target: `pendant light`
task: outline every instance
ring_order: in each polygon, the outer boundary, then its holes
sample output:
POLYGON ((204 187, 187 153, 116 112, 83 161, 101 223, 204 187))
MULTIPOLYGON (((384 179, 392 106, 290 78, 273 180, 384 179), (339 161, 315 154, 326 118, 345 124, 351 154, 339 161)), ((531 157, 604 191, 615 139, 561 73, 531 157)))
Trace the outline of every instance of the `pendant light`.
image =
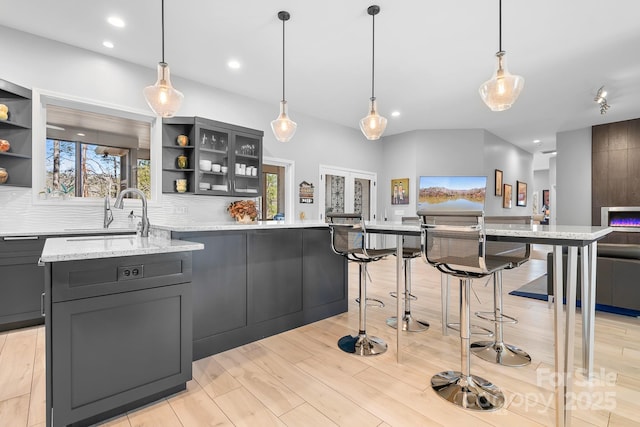
POLYGON ((161 1, 162 12, 162 61, 158 63, 158 78, 155 84, 144 88, 143 93, 147 102, 150 107, 158 116, 165 117, 173 117, 179 109, 184 97, 182 93, 174 88, 170 81, 170 72, 168 64, 165 62, 164 53, 165 49, 164 36, 164 0, 161 1))
POLYGON ((479 89, 480 95, 483 100, 492 111, 503 111, 509 109, 515 102, 523 89, 524 83, 524 78, 520 76, 511 74, 507 71, 505 53, 502 49, 502 0, 499 0, 499 50, 496 55, 498 61, 497 68, 490 80, 486 81, 479 89))
POLYGON ((282 99, 280 103, 280 113, 277 119, 271 122, 271 128, 277 140, 281 142, 287 142, 294 136, 297 126, 297 124, 290 119, 287 114, 287 108, 285 96, 285 22, 290 19, 290 14, 285 11, 280 11, 277 15, 282 22, 282 53, 282 99))
POLYGON ((370 99, 369 112, 367 116, 360 120, 360 129, 368 140, 378 140, 384 132, 387 124, 387 119, 379 115, 377 111, 377 107, 375 95, 375 17, 380 11, 380 7, 376 5, 372 5, 367 10, 368 14, 372 16, 372 69, 372 95, 370 99))

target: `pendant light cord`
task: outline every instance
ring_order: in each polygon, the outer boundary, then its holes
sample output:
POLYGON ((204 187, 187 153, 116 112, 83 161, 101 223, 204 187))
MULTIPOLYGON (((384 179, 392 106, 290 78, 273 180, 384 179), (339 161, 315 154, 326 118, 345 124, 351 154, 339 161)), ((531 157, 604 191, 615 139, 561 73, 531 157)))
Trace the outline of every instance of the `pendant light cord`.
POLYGON ((161 23, 162 31, 161 29, 162 37, 162 62, 165 63, 165 27, 164 16, 165 18, 164 9, 164 0, 162 0, 161 3, 161 23))
POLYGON ((285 102, 285 22, 286 22, 283 18, 282 23, 282 76, 282 101, 285 102))
POLYGON ((502 50, 502 0, 499 0, 499 52, 503 51, 502 50))
POLYGON ((375 94, 374 90, 375 88, 375 14, 373 14, 372 17, 372 96, 372 100, 375 99, 375 94))

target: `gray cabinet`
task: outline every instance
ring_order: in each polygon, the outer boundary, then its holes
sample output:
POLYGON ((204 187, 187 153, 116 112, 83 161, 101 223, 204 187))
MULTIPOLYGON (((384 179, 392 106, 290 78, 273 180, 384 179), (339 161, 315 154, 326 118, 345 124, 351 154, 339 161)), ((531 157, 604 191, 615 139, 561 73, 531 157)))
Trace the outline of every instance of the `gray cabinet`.
POLYGON ((0 121, 0 139, 6 140, 11 144, 8 152, 0 152, 0 167, 6 170, 8 177, 4 185, 10 185, 24 187, 31 187, 32 163, 32 133, 31 129, 32 123, 31 90, 27 89, 4 80, 0 79, 0 103, 8 107, 8 118, 0 121))
POLYGON ((44 288, 44 269, 36 264, 44 246, 45 238, 33 236, 31 237, 5 237, 0 239, 0 331, 43 323, 41 298, 44 288))
POLYGON ((331 252, 328 228, 312 229, 302 228, 253 229, 251 230, 173 233, 173 238, 203 243, 206 249, 193 253, 194 340, 193 345, 193 359, 198 359, 309 323, 347 311, 347 265, 345 259, 331 252))
POLYGON ((163 119, 163 147, 162 152, 163 192, 170 193, 176 192, 176 179, 187 179, 187 193, 203 195, 224 195, 256 197, 261 196, 262 180, 262 131, 229 124, 199 117, 176 117, 163 119), (183 148, 176 143, 179 135, 189 136, 189 144, 183 148), (184 169, 177 166, 177 156, 187 156, 187 165, 184 169), (200 160, 205 162, 206 168, 201 167, 200 160), (218 165, 214 170, 209 165, 218 165))
MULTIPOLYGON (((0 331, 36 325, 44 322, 42 311, 42 295, 44 291, 44 284, 45 276, 43 267, 38 265, 38 261, 42 252, 47 236, 19 236, 0 238, 0 331)), ((71 237, 62 235, 56 237, 71 237)))
POLYGON ((191 379, 192 345, 192 328, 191 281, 192 265, 191 252, 176 253, 63 262, 47 264, 45 289, 46 332, 47 426, 64 426, 77 423, 86 425, 124 412, 185 388, 186 382, 191 379))
POLYGON ((303 307, 302 300, 302 229, 283 229, 276 232, 272 230, 259 230, 248 233, 248 259, 249 259, 247 280, 248 296, 247 302, 248 308, 248 321, 253 324, 270 320, 301 311, 303 307))

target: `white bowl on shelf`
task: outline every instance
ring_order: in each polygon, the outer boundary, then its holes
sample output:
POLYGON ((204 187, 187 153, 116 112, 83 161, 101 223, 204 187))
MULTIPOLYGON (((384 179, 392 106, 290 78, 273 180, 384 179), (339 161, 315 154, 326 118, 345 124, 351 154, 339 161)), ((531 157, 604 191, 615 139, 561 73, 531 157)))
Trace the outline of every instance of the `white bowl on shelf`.
POLYGON ((211 165, 211 170, 214 172, 220 172, 221 170, 221 165, 219 164, 214 164, 216 163, 212 164, 211 165))
POLYGON ((210 160, 202 159, 200 159, 199 162, 199 166, 200 170, 205 171, 211 171, 212 163, 210 160))

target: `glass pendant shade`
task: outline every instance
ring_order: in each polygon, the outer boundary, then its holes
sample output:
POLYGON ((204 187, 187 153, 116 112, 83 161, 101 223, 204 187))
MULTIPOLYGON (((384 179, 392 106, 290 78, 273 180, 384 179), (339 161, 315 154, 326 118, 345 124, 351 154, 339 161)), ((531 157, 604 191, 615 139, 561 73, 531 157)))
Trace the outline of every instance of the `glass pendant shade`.
POLYGON ((524 86, 524 78, 520 76, 510 74, 507 69, 506 64, 505 52, 501 51, 496 54, 498 61, 497 68, 490 80, 486 81, 479 89, 480 96, 487 106, 493 111, 503 111, 509 109, 515 102, 519 96, 524 86))
POLYGON ((360 128, 365 137, 369 140, 378 140, 385 131, 387 123, 387 119, 381 116, 377 113, 376 102, 375 98, 371 98, 370 103, 370 111, 367 116, 360 120, 360 128))
POLYGON ((297 124, 288 117, 287 112, 287 108, 286 101, 284 100, 280 102, 280 113, 277 119, 271 122, 271 127, 274 134, 277 140, 281 142, 288 142, 294 136, 297 126, 297 124))
POLYGON ((166 118, 174 116, 180 107, 184 97, 184 95, 173 87, 170 80, 170 72, 168 64, 164 62, 158 62, 158 79, 154 85, 148 86, 142 91, 148 104, 153 111, 159 116, 166 118))

